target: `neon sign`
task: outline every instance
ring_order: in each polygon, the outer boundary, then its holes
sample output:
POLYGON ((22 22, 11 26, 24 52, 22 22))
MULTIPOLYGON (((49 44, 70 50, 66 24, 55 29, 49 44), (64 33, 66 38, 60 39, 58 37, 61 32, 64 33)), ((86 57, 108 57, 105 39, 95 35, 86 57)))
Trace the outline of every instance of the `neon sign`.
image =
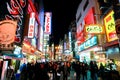
POLYGON ((14 42, 15 35, 17 24, 17 22, 16 21, 8 20, 3 20, 5 21, 1 21, 0 24, 0 44, 10 44, 14 42))
POLYGON ((13 20, 16 19, 19 22, 17 23, 17 31, 16 31, 16 37, 15 37, 15 41, 16 43, 21 43, 22 33, 23 33, 23 30, 22 29, 23 29, 23 18, 24 18, 24 10, 26 6, 26 0, 10 0, 10 3, 9 2, 6 2, 7 5, 7 10, 8 10, 9 14, 5 14, 5 17, 6 19, 13 20), (10 15, 9 15, 10 14, 10 15))
POLYGON ((99 34, 104 33, 104 29, 102 25, 94 24, 90 24, 92 25, 86 25, 85 28, 85 32, 89 34, 89 33, 92 34, 99 34))
POLYGON ((51 32, 51 13, 49 12, 48 11, 45 15, 45 31, 43 32, 50 34, 51 32))
POLYGON ((98 44, 98 40, 97 36, 95 36, 91 38, 79 46, 79 51, 85 50, 85 49, 89 48, 98 44))
POLYGON ((105 15, 104 22, 104 23, 106 31, 107 38, 108 42, 118 39, 117 35, 116 34, 115 24, 114 15, 114 11, 111 11, 106 17, 105 15))
POLYGON ((34 29, 35 25, 34 27, 35 23, 35 13, 33 12, 31 13, 30 14, 29 26, 28 33, 28 38, 33 38, 34 36, 34 29))

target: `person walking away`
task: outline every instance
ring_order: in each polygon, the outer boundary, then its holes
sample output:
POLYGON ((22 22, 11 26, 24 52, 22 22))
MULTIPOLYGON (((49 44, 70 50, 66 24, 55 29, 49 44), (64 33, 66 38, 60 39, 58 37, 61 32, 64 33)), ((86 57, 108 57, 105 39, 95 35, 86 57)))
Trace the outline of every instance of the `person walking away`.
POLYGON ((53 80, 56 80, 57 76, 57 72, 56 71, 57 67, 57 63, 55 62, 54 61, 53 68, 53 80))
POLYGON ((49 78, 47 69, 45 63, 40 63, 40 71, 39 75, 40 73, 39 77, 40 75, 39 80, 51 80, 49 78))
POLYGON ((12 65, 8 66, 8 67, 6 76, 7 80, 14 80, 14 69, 12 65))
POLYGON ((115 80, 120 80, 119 76, 119 72, 117 71, 117 67, 114 61, 111 61, 110 66, 110 72, 109 72, 111 77, 110 78, 110 79, 115 80))
POLYGON ((91 76, 92 80, 98 80, 98 67, 96 63, 96 61, 92 61, 90 62, 90 66, 91 76))
POLYGON ((75 65, 75 69, 74 69, 76 73, 76 80, 80 80, 80 78, 82 71, 82 62, 77 61, 75 65))
POLYGON ((48 65, 48 73, 50 80, 53 80, 53 62, 49 62, 48 65))
POLYGON ((63 76, 63 80, 68 80, 69 70, 67 64, 67 62, 64 62, 64 65, 62 67, 63 76))
POLYGON ((20 80, 20 70, 17 70, 17 73, 15 75, 15 80, 20 80))
POLYGON ((20 80, 26 80, 28 76, 27 74, 26 76, 27 72, 27 64, 23 63, 20 67, 20 80))
POLYGON ((102 80, 106 79, 105 78, 104 76, 105 68, 101 62, 100 65, 99 69, 98 74, 101 79, 102 80))
POLYGON ((57 79, 55 80, 60 80, 61 72, 61 68, 59 64, 57 64, 57 70, 56 68, 57 75, 57 79))
POLYGON ((82 63, 82 76, 83 80, 87 80, 87 75, 88 67, 87 63, 82 63))

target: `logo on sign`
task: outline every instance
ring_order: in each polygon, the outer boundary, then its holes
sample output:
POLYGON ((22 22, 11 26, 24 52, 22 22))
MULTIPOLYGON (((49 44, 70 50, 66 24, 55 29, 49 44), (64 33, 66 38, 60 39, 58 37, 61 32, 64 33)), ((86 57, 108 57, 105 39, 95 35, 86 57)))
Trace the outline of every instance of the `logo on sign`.
POLYGON ((3 20, 5 21, 1 21, 0 24, 0 44, 10 44, 14 42, 15 35, 17 26, 17 22, 16 21, 8 20, 3 20))

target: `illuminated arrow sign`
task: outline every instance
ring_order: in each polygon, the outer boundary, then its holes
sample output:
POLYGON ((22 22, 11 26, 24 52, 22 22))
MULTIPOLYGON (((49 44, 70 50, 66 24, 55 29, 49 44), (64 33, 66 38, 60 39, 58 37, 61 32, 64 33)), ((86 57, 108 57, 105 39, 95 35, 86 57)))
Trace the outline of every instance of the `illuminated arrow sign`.
POLYGON ((89 34, 103 34, 104 32, 104 27, 102 25, 96 24, 92 24, 90 25, 85 25, 85 32, 89 34))

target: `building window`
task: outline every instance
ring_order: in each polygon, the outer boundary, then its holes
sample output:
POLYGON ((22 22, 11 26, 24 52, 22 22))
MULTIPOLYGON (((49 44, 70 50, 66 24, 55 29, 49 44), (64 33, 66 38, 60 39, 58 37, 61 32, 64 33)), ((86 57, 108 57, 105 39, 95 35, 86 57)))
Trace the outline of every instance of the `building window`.
POLYGON ((77 23, 81 17, 81 12, 76 20, 77 20, 77 23))
POLYGON ((89 0, 87 0, 83 8, 83 10, 85 10, 89 3, 89 0))

